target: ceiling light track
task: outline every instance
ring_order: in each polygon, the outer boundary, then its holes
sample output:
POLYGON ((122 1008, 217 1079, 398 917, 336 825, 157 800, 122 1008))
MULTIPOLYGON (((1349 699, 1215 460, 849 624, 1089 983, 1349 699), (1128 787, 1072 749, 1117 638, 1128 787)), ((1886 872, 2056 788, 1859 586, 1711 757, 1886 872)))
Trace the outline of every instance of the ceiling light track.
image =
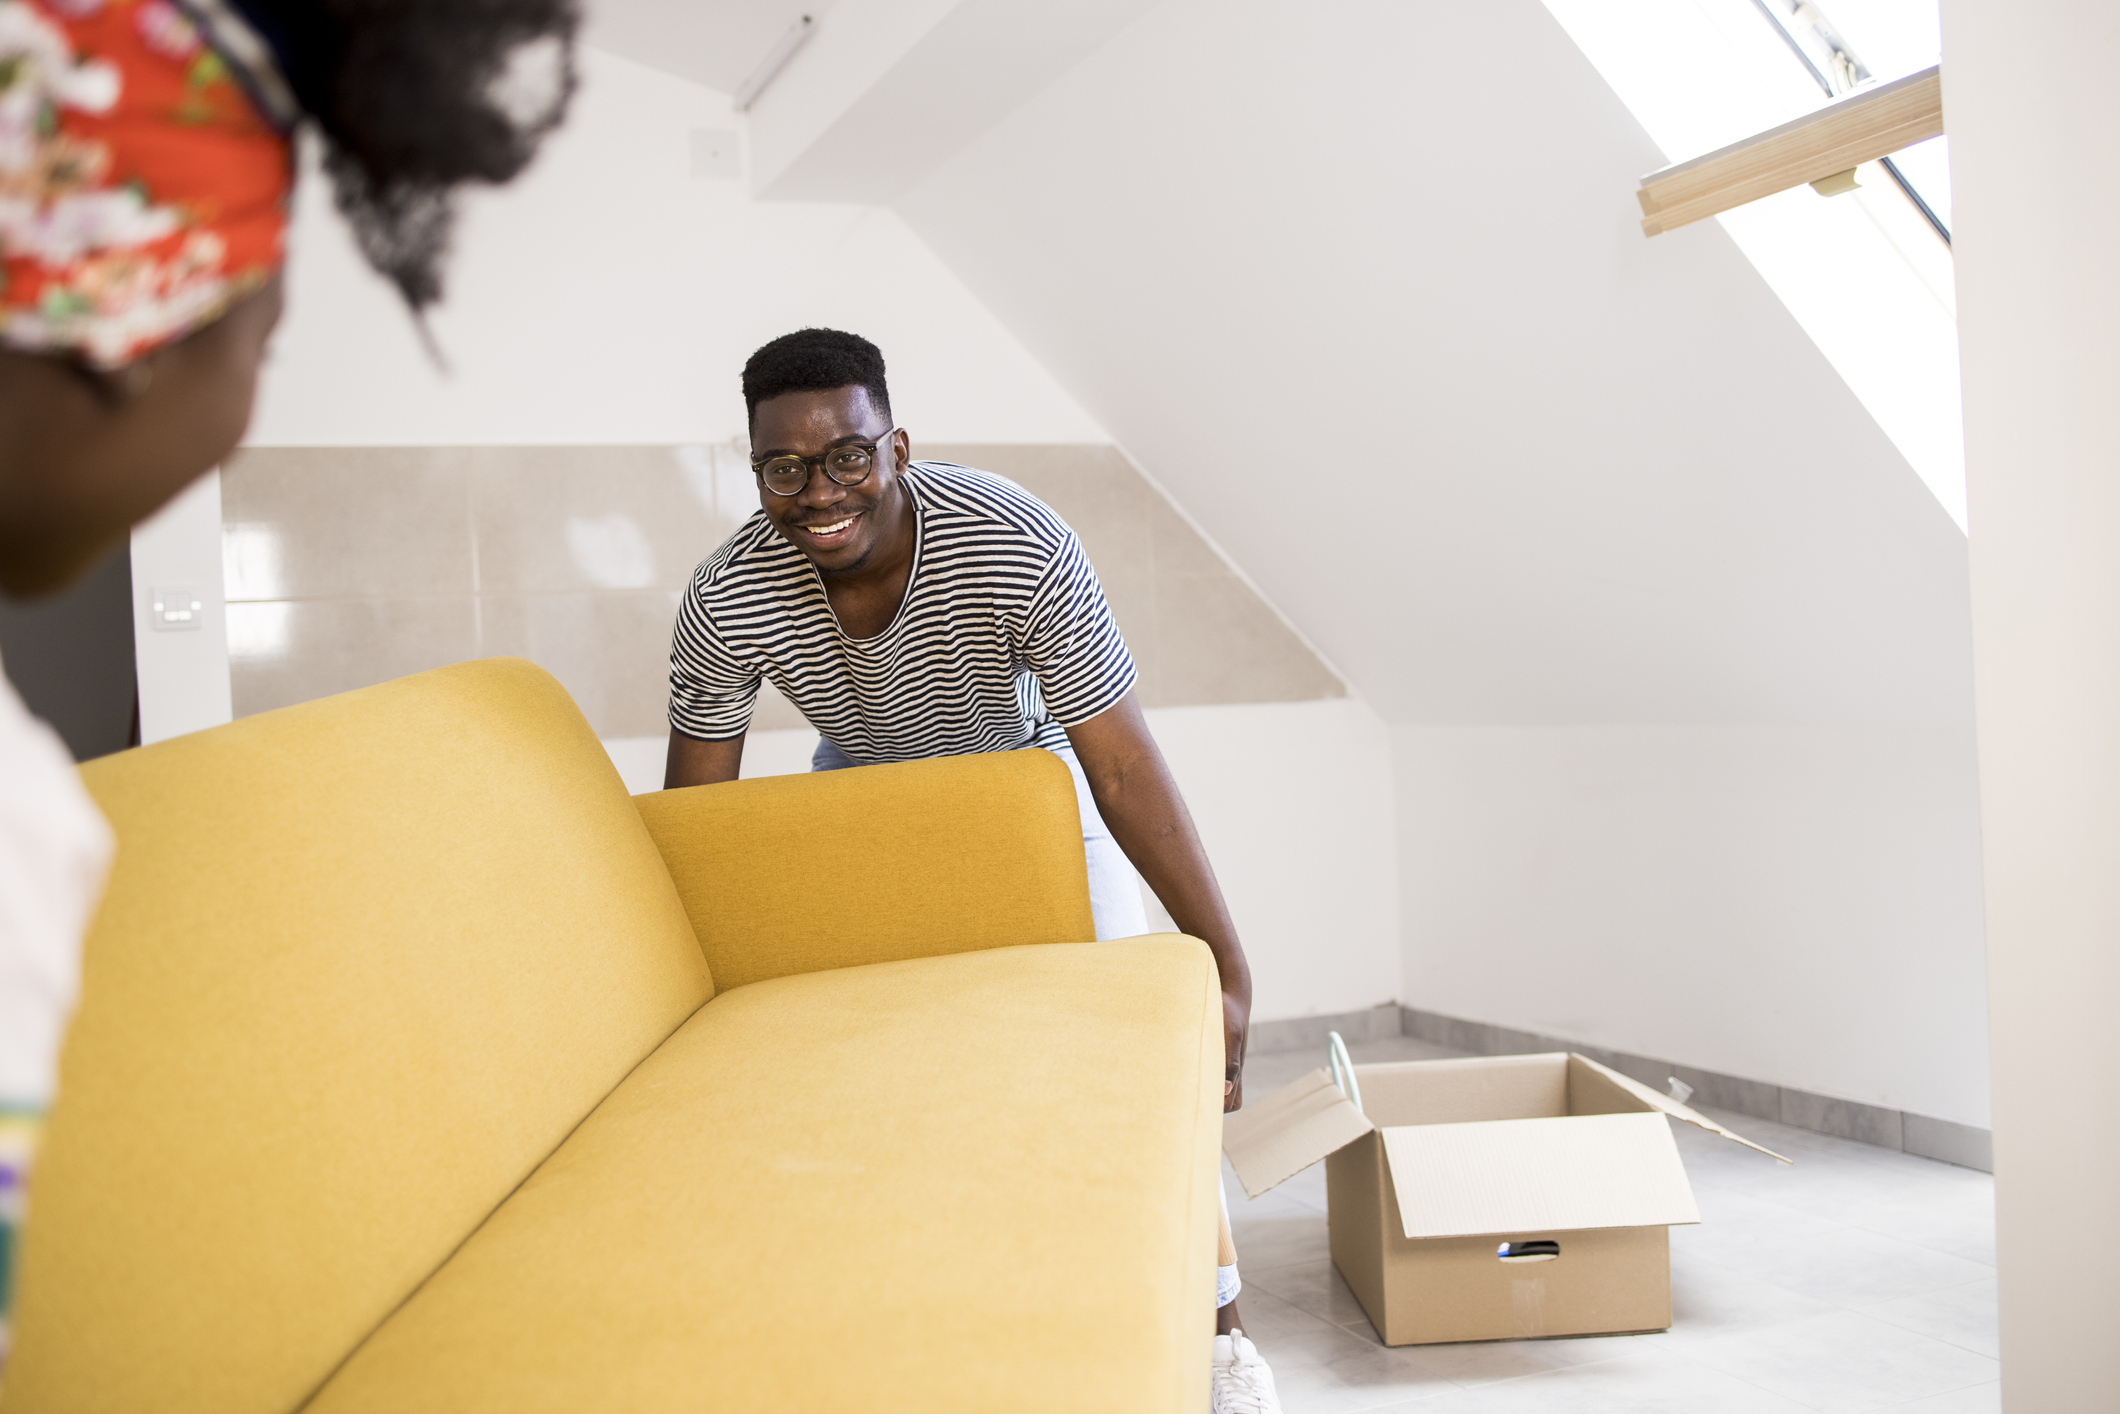
POLYGON ((813 16, 805 14, 801 16, 775 43, 761 62, 738 88, 733 97, 733 106, 737 112, 747 112, 801 47, 814 33, 816 22, 813 16))

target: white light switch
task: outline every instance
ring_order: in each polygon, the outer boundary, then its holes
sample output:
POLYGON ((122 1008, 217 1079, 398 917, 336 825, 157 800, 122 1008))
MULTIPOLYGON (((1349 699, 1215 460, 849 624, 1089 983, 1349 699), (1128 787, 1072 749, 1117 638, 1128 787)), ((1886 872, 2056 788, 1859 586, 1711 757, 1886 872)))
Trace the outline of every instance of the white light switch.
POLYGON ((160 632, 195 631, 200 628, 205 606, 191 585, 154 586, 150 594, 153 629, 160 632))

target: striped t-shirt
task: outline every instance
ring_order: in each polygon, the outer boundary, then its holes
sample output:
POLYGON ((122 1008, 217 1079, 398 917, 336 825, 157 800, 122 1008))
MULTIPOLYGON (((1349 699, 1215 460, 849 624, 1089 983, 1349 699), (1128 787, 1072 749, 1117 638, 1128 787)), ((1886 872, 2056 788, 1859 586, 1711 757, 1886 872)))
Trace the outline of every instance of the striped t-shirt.
POLYGON ((1017 486, 997 476, 948 463, 912 462, 901 477, 915 512, 915 552, 904 599, 894 620, 877 636, 856 640, 840 629, 817 570, 759 511, 697 569, 679 607, 672 648, 670 719, 675 731, 702 740, 733 740, 747 730, 760 679, 770 679, 824 737, 857 761, 872 763, 1066 744, 1065 731, 1112 707, 1136 683, 1136 670, 1078 538, 1054 512, 1017 486))

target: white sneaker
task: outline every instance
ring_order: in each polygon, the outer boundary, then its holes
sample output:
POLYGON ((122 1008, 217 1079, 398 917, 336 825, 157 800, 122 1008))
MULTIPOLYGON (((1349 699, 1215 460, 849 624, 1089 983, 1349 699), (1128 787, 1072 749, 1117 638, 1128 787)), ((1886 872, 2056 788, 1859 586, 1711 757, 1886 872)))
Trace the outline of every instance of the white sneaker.
POLYGON ((1214 1342, 1211 1405, 1212 1414, 1282 1414, 1270 1369, 1253 1344, 1239 1329, 1229 1335, 1217 1335, 1214 1342))

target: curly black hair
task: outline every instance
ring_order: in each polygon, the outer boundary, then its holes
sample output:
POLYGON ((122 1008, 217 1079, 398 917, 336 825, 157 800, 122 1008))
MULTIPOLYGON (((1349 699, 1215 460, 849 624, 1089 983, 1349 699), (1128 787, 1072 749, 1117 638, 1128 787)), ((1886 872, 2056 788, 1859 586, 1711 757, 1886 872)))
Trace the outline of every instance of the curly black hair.
POLYGON ((822 390, 858 385, 866 389, 872 406, 887 418, 891 417, 883 354, 877 346, 856 334, 812 326, 777 338, 758 348, 745 365, 741 381, 749 418, 754 421, 757 407, 761 402, 788 392, 822 390))
POLYGON ((324 138, 324 162, 336 199, 369 263, 394 283, 416 314, 442 297, 442 264, 451 240, 456 189, 467 182, 506 183, 528 165, 542 139, 561 122, 577 83, 573 45, 581 21, 578 0, 231 0, 273 51, 294 98, 324 138), (550 70, 540 77, 522 73, 525 64, 550 70))

